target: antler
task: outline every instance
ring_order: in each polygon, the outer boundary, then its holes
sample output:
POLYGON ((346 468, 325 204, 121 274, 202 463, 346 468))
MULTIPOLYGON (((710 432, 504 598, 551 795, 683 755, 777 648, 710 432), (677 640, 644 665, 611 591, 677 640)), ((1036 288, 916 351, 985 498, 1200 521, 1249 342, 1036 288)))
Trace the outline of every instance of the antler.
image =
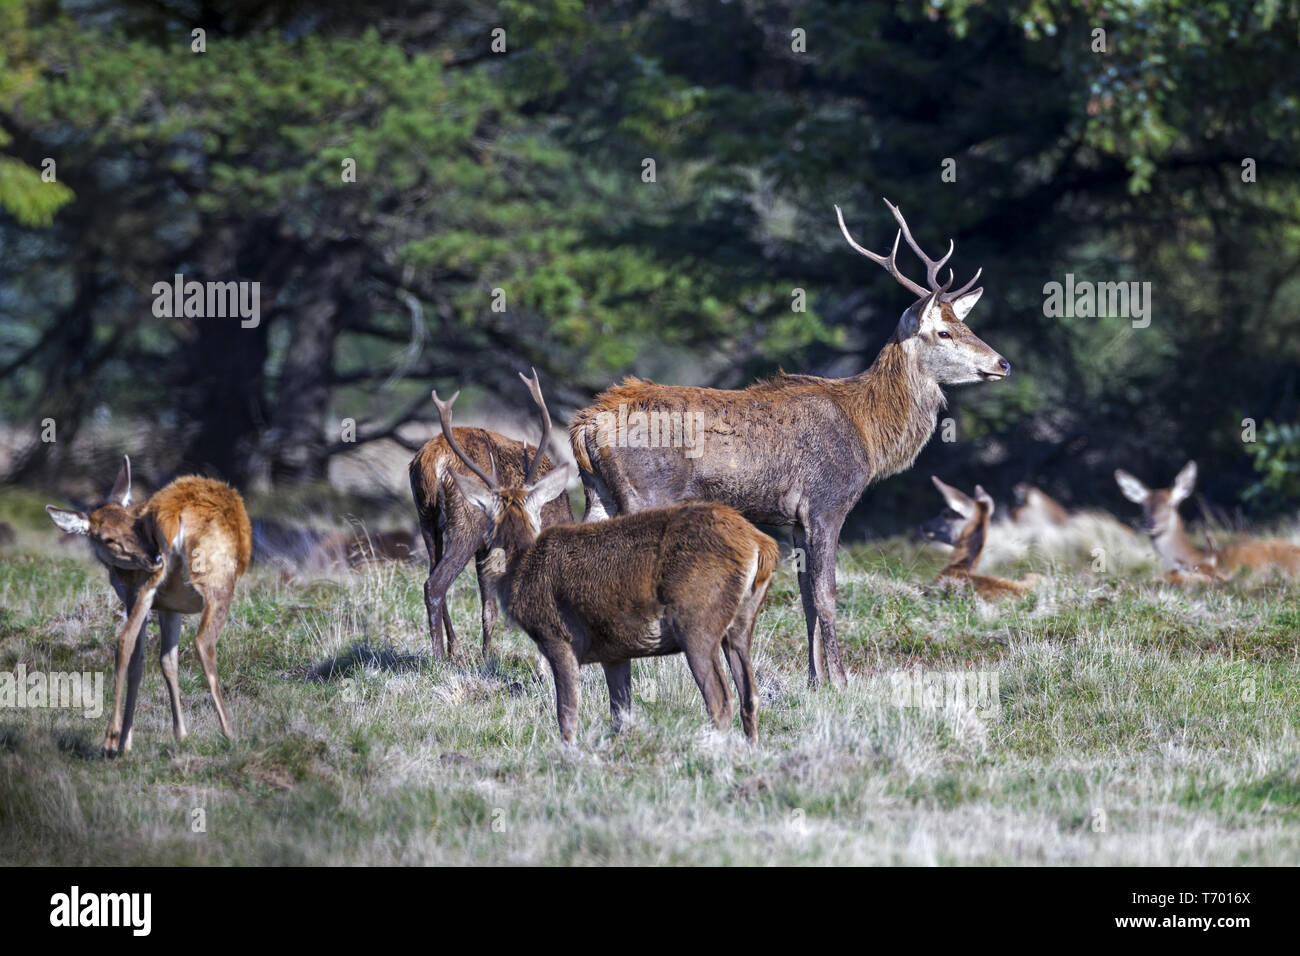
POLYGON ((524 443, 525 469, 524 485, 530 485, 536 477, 535 473, 548 445, 552 422, 540 388, 540 384, 535 368, 531 368, 532 375, 531 379, 519 373, 520 378, 527 386, 534 402, 539 408, 543 428, 541 437, 537 445, 537 452, 530 463, 527 459, 527 445, 524 443))
POLYGON ((497 490, 497 482, 483 472, 469 456, 461 449, 454 436, 452 413, 452 408, 459 395, 459 390, 446 402, 440 400, 435 388, 432 393, 433 400, 439 412, 444 436, 449 446, 462 462, 491 490, 497 490))
POLYGON ((969 291, 982 273, 982 267, 966 285, 955 291, 949 291, 954 278, 952 269, 947 283, 940 285, 938 277, 940 271, 951 257, 955 249, 955 243, 951 238, 948 252, 938 260, 931 259, 921 248, 912 235, 907 223, 897 206, 884 199, 885 203, 900 226, 891 251, 888 257, 876 254, 857 243, 847 229, 840 206, 835 207, 841 231, 852 248, 883 267, 903 286, 921 297, 935 296, 941 301, 950 302, 969 291), (902 275, 897 266, 896 256, 900 237, 905 238, 910 247, 926 266, 928 289, 902 275))

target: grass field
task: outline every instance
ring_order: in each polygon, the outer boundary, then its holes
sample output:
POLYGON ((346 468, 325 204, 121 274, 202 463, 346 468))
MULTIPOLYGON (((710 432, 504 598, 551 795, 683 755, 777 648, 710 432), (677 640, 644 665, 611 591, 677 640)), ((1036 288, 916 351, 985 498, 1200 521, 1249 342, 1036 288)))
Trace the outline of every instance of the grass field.
MULTIPOLYGON (((1274 581, 1187 592, 1154 582, 1155 567, 1137 561, 1121 572, 1094 573, 1087 561, 1031 554, 1011 570, 1045 574, 1040 593, 994 607, 962 593, 926 589, 944 557, 899 540, 841 551, 839 620, 850 685, 843 690, 808 691, 803 626, 794 575, 783 566, 757 626, 755 662, 762 693, 759 743, 707 729, 702 702, 681 657, 634 663, 635 718, 614 735, 601 669, 585 669, 579 744, 569 752, 559 747, 550 676, 526 635, 512 629, 498 637, 498 657, 485 662, 477 652, 477 598, 471 571, 457 581, 451 612, 474 653, 464 665, 431 661, 421 596, 423 569, 382 566, 296 584, 255 569, 244 579, 218 651, 221 675, 238 739, 221 739, 191 640, 196 618, 188 618, 181 653, 181 685, 191 737, 179 747, 173 741, 152 622, 132 755, 110 762, 98 756, 108 714, 92 720, 76 710, 0 708, 0 864, 968 864, 1294 864, 1300 861, 1300 585, 1274 581), (891 688, 905 670, 996 674, 998 706, 901 707, 891 688)), ((0 558, 0 671, 102 671, 111 707, 110 645, 120 617, 103 569, 33 529, 0 558)))

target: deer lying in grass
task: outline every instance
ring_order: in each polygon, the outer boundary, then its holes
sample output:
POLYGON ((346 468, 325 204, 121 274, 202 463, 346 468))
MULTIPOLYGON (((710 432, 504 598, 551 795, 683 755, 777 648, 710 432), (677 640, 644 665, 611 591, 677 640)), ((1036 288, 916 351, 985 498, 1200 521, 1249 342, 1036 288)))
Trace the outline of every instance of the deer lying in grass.
POLYGON ((937 516, 921 526, 921 532, 928 539, 952 545, 954 550, 949 560, 936 579, 936 583, 952 580, 968 584, 982 597, 994 600, 1012 595, 1024 594, 1034 589, 1042 579, 1036 574, 1027 575, 1023 580, 1017 581, 975 573, 994 510, 994 501, 981 486, 976 485, 974 499, 932 475, 931 480, 946 501, 947 508, 937 516))
POLYGON ((840 229, 851 247, 883 268, 918 299, 903 312, 896 329, 868 370, 844 380, 785 374, 738 391, 663 385, 632 378, 608 389, 570 422, 571 442, 587 495, 587 522, 690 500, 717 501, 734 507, 752 521, 794 527, 795 544, 807 555, 799 580, 808 637, 809 681, 818 687, 828 671, 834 681, 845 680, 835 629, 836 553, 843 521, 870 484, 909 468, 935 429, 938 412, 947 405, 941 386, 1002 380, 1010 373, 1010 363, 971 332, 964 321, 982 295, 982 288, 970 289, 980 274, 955 292, 938 277, 954 248, 936 262, 920 250, 899 210, 885 200, 900 229, 888 257, 871 252, 854 242, 837 207, 840 229), (927 286, 905 277, 895 264, 900 235, 926 265, 927 286), (679 438, 689 424, 694 426, 689 448, 679 438))
POLYGON ((1239 542, 1217 550, 1207 533, 1208 550, 1193 545, 1186 535, 1178 507, 1192 492, 1198 474, 1195 461, 1188 461, 1176 476, 1169 489, 1152 489, 1121 468, 1115 471, 1116 482, 1124 496, 1144 509, 1140 527, 1151 541, 1167 571, 1166 580, 1176 583, 1222 581, 1243 570, 1259 572, 1275 569, 1289 575, 1300 574, 1300 547, 1278 539, 1239 542))
MULTIPOLYGON (((497 618, 497 601, 492 591, 491 575, 486 574, 488 518, 465 499, 453 477, 454 473, 471 474, 463 460, 472 460, 474 469, 497 475, 507 486, 521 483, 529 453, 537 463, 537 478, 549 473, 555 467, 544 454, 550 430, 542 435, 540 450, 528 448, 522 443, 481 428, 457 427, 455 436, 465 458, 453 451, 445 432, 425 443, 409 464, 409 479, 421 530, 429 555, 430 571, 423 591, 435 657, 460 657, 460 645, 446 605, 446 592, 472 556, 475 560, 480 596, 484 656, 489 655, 497 618), (447 637, 444 650, 443 626, 447 637)), ((571 523, 574 517, 566 494, 546 503, 540 512, 541 527, 571 523)))
MULTIPOLYGON (((542 508, 563 492, 571 470, 566 466, 543 472, 535 455, 520 477, 504 482, 487 474, 459 445, 459 430, 452 427, 454 396, 444 404, 434 393, 447 443, 471 474, 448 470, 463 499, 479 511, 488 527, 489 560, 483 564, 508 616, 529 634, 547 660, 554 676, 559 730, 565 743, 573 743, 579 706, 579 667, 599 662, 605 670, 614 727, 620 727, 631 705, 631 659, 682 652, 703 696, 708 713, 719 730, 729 725, 735 708, 719 663, 719 648, 723 649, 739 696, 743 731, 752 740, 757 731, 757 696, 749 653, 754 626, 778 559, 777 544, 728 506, 702 503, 653 509, 592 524, 561 524, 542 529, 542 508)), ((535 375, 527 382, 547 433, 551 422, 535 375)))
POLYGON ((1011 515, 1012 522, 1019 525, 1042 525, 1058 527, 1064 527, 1069 524, 1071 516, 1068 510, 1053 498, 1038 488, 1025 482, 1020 482, 1014 486, 1012 494, 1013 505, 1011 515))
POLYGON ((131 750, 133 717, 143 665, 145 621, 150 610, 156 607, 161 637, 159 660, 170 698, 174 734, 178 742, 186 737, 177 676, 178 645, 183 614, 201 613, 195 642, 223 734, 233 736, 218 680, 215 648, 230 607, 236 583, 250 562, 251 528, 240 494, 222 482, 198 476, 184 476, 171 482, 147 500, 132 504, 130 461, 127 456, 106 503, 88 513, 46 506, 52 520, 65 532, 88 536, 96 558, 109 569, 110 582, 128 612, 116 641, 114 707, 103 749, 110 756, 131 750))

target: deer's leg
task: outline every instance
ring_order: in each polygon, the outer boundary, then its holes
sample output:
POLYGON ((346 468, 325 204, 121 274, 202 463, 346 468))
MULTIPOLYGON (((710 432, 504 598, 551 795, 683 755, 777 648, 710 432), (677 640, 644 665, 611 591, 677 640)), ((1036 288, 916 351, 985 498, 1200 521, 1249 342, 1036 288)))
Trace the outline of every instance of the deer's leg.
POLYGON ((585 509, 582 523, 588 523, 602 521, 618 513, 617 505, 600 478, 592 474, 583 472, 581 476, 585 494, 585 509))
POLYGON ((756 739, 757 725, 757 691, 750 658, 752 639, 758 613, 768 586, 764 584, 761 589, 753 593, 743 602, 736 618, 723 641, 723 647, 739 699, 742 723, 745 735, 751 740, 756 739))
POLYGON ((480 592, 483 647, 483 654, 486 660, 491 654, 491 644, 498 617, 498 607, 495 588, 484 569, 487 559, 487 552, 480 552, 476 557, 476 575, 480 592))
POLYGON ((810 570, 808 537, 802 529, 796 526, 793 535, 795 547, 803 552, 803 561, 799 563, 797 573, 808 638, 809 686, 815 688, 821 686, 825 679, 825 669, 819 631, 817 625, 818 617, 813 585, 813 578, 810 570))
POLYGON ((120 736, 122 753, 130 752, 132 748, 132 736, 134 713, 137 703, 139 686, 143 671, 144 652, 147 641, 147 618, 142 620, 136 635, 128 666, 126 692, 120 736))
POLYGON ((174 736, 178 742, 186 739, 187 733, 182 713, 178 680, 178 647, 182 623, 182 617, 179 613, 163 611, 159 615, 161 638, 159 653, 159 662, 167 688, 172 712, 174 736))
POLYGON ((449 542, 445 541, 441 529, 435 532, 434 547, 431 551, 431 567, 425 586, 425 600, 435 658, 444 658, 449 654, 453 657, 459 656, 459 642, 451 623, 449 613, 445 604, 447 591, 473 555, 477 544, 451 534, 449 542), (446 625, 447 645, 444 649, 442 638, 442 626, 445 621, 446 625))
POLYGON ((615 731, 620 730, 631 710, 631 663, 629 659, 615 663, 605 664, 604 669, 609 691, 611 718, 615 731))
POLYGON ((809 534, 808 566, 812 581, 813 598, 826 656, 826 665, 830 683, 846 684, 846 675, 841 659, 836 635, 835 614, 836 588, 836 566, 838 539, 842 518, 834 519, 823 519, 815 523, 809 534))
POLYGON ((135 678, 136 684, 128 687, 132 662, 136 657, 136 645, 143 646, 143 641, 139 640, 158 585, 163 575, 154 575, 138 593, 126 595, 127 618, 117 636, 115 651, 115 678, 113 711, 103 747, 105 754, 112 756, 125 749, 124 722, 130 723, 124 714, 128 701, 133 710, 135 691, 139 678, 139 668, 137 664, 135 678))
POLYGON ((718 730, 726 729, 730 722, 732 702, 726 684, 721 678, 721 669, 717 660, 718 646, 709 642, 692 642, 688 639, 681 642, 688 665, 703 695, 707 712, 718 730))
POLYGON ((551 667, 555 684, 558 723, 562 740, 567 744, 573 744, 575 737, 578 717, 580 693, 580 682, 579 663, 572 649, 567 643, 557 641, 549 643, 541 648, 551 667))
POLYGON ((204 608, 200 619, 196 636, 196 647, 217 713, 222 733, 227 737, 234 736, 228 717, 218 679, 216 652, 217 641, 226 620, 230 604, 233 598, 234 582, 225 587, 208 587, 200 590, 204 599, 204 608))

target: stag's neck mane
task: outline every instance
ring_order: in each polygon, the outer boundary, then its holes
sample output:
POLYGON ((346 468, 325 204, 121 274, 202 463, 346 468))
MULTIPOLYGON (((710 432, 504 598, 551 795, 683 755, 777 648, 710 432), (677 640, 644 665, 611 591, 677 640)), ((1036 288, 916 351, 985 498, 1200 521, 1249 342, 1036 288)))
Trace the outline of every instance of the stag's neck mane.
POLYGON ((872 483, 910 468, 933 433, 939 412, 946 407, 946 399, 938 383, 922 371, 912 350, 895 335, 886 344, 873 364, 859 375, 843 380, 843 406, 855 423, 862 437, 870 461, 872 483))

